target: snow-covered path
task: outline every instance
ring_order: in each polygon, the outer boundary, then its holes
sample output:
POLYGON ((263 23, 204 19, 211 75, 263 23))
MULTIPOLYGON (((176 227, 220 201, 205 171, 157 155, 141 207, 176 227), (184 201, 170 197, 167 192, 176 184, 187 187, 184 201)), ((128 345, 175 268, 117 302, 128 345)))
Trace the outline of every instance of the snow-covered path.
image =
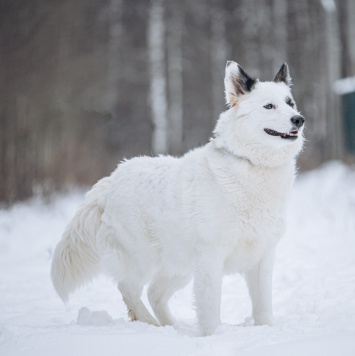
POLYGON ((137 322, 129 322, 121 297, 109 279, 101 277, 72 296, 69 307, 64 306, 56 295, 50 282, 49 273, 52 252, 64 228, 82 199, 82 192, 57 197, 50 205, 35 199, 0 212, 0 356, 21 355, 86 355, 134 355, 212 355, 271 356, 313 355, 355 355, 355 171, 337 162, 298 177, 288 213, 288 232, 278 248, 274 279, 274 303, 275 323, 273 327, 259 327, 249 326, 248 318, 251 310, 246 288, 240 276, 227 277, 224 281, 221 313, 223 324, 211 337, 197 337, 190 285, 172 298, 171 307, 180 322, 179 327, 155 327, 137 322))

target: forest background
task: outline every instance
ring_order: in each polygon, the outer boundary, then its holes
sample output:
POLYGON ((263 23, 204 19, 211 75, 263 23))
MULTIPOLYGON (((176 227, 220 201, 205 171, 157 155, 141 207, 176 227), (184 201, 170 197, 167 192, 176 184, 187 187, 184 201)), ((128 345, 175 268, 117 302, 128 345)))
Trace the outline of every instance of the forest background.
MULTIPOLYGON (((219 114, 225 108, 223 86, 224 68, 227 60, 236 60, 250 74, 264 80, 272 80, 283 62, 289 63, 294 85, 294 95, 301 111, 307 119, 305 150, 299 160, 300 171, 314 168, 331 159, 339 159, 350 163, 355 161, 346 138, 341 91, 335 91, 335 83, 340 79, 355 76, 355 1, 351 0, 169 0, 61 0, 1 0, 0 8, 0 202, 7 204, 41 193, 48 194, 79 185, 90 185, 113 170, 119 161, 136 155, 166 153, 177 155, 206 142, 209 138, 219 114)), ((350 114, 355 122, 355 113, 350 114)))

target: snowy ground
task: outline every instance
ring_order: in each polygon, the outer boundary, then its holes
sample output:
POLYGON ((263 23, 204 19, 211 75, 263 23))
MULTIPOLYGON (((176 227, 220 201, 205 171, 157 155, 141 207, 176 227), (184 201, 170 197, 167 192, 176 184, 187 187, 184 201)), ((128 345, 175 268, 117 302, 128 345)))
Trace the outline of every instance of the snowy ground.
POLYGON ((0 212, 0 356, 19 355, 83 355, 87 356, 100 355, 170 355, 219 355, 262 356, 355 355, 355 171, 337 162, 326 165, 320 169, 300 176, 297 180, 289 210, 288 231, 278 250, 274 280, 274 303, 275 323, 273 327, 255 327, 244 321, 250 314, 250 305, 244 281, 239 276, 224 278, 221 316, 223 323, 212 337, 197 337, 194 312, 192 306, 191 285, 174 296, 170 306, 181 321, 179 327, 155 327, 128 320, 125 307, 115 287, 109 280, 102 277, 74 294, 68 307, 64 306, 56 295, 50 282, 49 273, 52 252, 66 224, 82 199, 82 193, 78 192, 58 197, 52 204, 46 204, 37 199, 0 212))

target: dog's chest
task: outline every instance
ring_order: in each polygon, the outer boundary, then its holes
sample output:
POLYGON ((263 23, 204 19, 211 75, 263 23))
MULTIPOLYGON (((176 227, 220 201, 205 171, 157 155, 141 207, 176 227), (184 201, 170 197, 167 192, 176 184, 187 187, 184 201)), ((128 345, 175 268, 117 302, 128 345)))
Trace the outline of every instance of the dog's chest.
POLYGON ((232 217, 237 217, 245 222, 254 220, 259 221, 274 217, 284 210, 286 201, 288 198, 293 180, 293 174, 277 168, 271 169, 256 168, 250 169, 243 169, 229 169, 223 174, 218 175, 216 179, 221 198, 221 203, 227 211, 228 209, 232 217))
POLYGON ((233 175, 224 174, 218 183, 220 195, 220 200, 217 208, 219 212, 223 234, 220 235, 221 242, 228 248, 228 255, 225 266, 227 272, 240 271, 245 271, 258 261, 269 247, 276 244, 284 230, 284 220, 286 204, 293 178, 291 174, 269 170, 251 170, 243 171, 233 175))
POLYGON ((225 210, 228 210, 231 221, 237 221, 244 225, 246 229, 249 224, 252 230, 265 229, 268 224, 275 225, 275 219, 280 218, 285 206, 285 201, 289 195, 284 183, 283 185, 281 181, 276 182, 266 177, 266 178, 249 176, 240 178, 228 189, 224 189, 223 196, 225 210))

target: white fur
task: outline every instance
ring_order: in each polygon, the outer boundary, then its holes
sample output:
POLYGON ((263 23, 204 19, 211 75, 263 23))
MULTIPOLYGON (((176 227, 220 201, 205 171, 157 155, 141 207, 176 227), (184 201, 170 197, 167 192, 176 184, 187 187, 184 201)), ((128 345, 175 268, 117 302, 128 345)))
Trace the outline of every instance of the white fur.
MULTIPOLYGON (((295 175, 295 158, 302 148, 302 133, 295 142, 270 135, 264 132, 264 128, 269 128, 282 132, 290 132, 292 127, 290 118, 298 112, 285 103, 285 97, 291 97, 290 88, 283 83, 257 82, 251 92, 238 96, 236 105, 221 114, 215 130, 215 138, 204 146, 191 151, 179 159, 168 156, 135 158, 121 163, 111 176, 100 180, 87 195, 84 203, 68 227, 54 254, 52 269, 52 280, 59 295, 66 300, 70 292, 103 269, 115 279, 132 319, 159 325, 175 324, 168 306, 168 301, 175 291, 183 287, 194 277, 194 287, 196 310, 201 331, 205 335, 212 334, 220 322, 221 283, 223 275, 237 272, 245 274, 253 306, 253 316, 257 325, 272 324, 271 281, 275 246, 283 234, 285 222, 285 207, 295 175), (149 282, 148 297, 157 321, 148 311, 141 300, 142 287, 149 282), (276 108, 270 111, 262 107, 271 101, 276 108)), ((233 63, 227 68, 225 80, 226 92, 232 89, 231 76, 240 75, 233 63)))

